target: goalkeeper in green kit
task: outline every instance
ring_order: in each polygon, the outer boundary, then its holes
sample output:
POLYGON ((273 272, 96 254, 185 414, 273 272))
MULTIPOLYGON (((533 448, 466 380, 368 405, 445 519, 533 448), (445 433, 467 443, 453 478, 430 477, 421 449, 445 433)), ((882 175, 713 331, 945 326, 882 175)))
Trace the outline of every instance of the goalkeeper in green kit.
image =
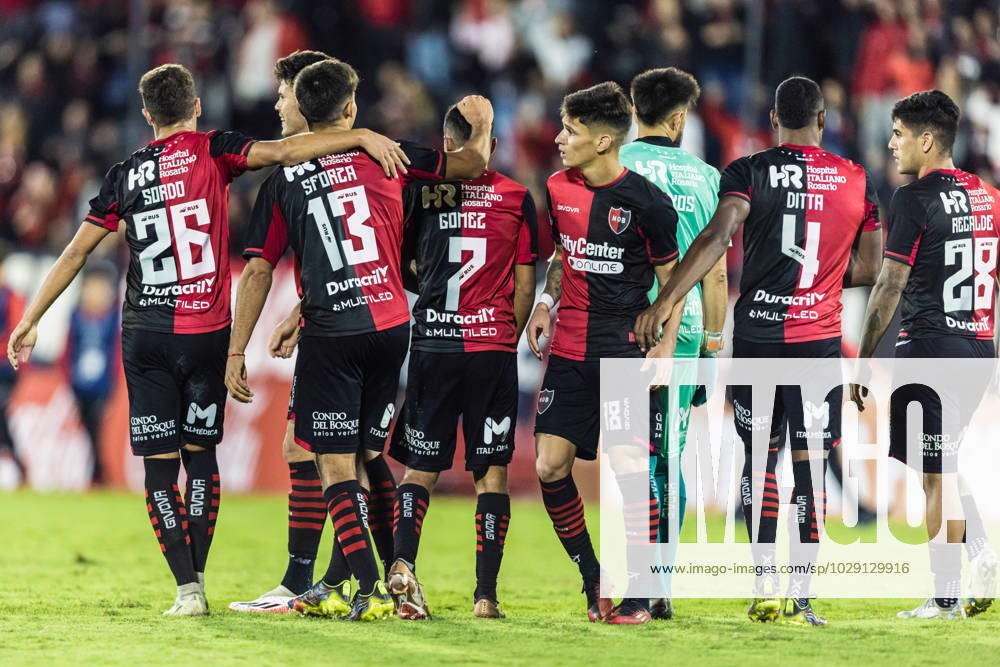
MULTIPOLYGON (((631 92, 638 129, 637 140, 620 148, 622 165, 644 176, 670 196, 678 215, 677 240, 681 258, 712 216, 718 203, 719 172, 679 146, 688 111, 700 96, 700 87, 693 76, 676 68, 651 69, 636 76, 631 82, 631 92)), ((670 539, 669 518, 674 511, 678 519, 673 535, 679 534, 685 510, 685 487, 679 464, 685 444, 691 408, 707 401, 705 387, 696 387, 698 357, 713 357, 722 349, 722 334, 728 298, 725 260, 724 256, 696 288, 687 295, 673 357, 693 360, 687 364, 674 367, 670 387, 661 390, 666 418, 660 441, 654 445, 650 455, 651 487, 659 505, 659 543, 669 542, 663 564, 673 564, 678 539, 670 539), (676 476, 674 485, 670 483, 672 474, 676 476)), ((668 596, 652 602, 652 618, 669 619, 674 613, 668 596)), ((650 300, 656 299, 658 287, 654 286, 650 293, 650 300)))

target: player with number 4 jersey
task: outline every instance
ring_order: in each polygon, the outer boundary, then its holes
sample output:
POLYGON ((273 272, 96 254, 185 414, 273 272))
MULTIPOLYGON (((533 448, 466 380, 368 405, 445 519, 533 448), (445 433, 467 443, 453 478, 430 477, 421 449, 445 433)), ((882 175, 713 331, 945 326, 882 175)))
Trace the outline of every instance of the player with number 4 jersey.
MULTIPOLYGON (((144 457, 147 510, 160 546, 177 583, 177 599, 166 615, 204 615, 208 611, 204 593, 204 570, 219 508, 220 482, 215 447, 222 439, 225 396, 224 376, 230 319, 230 288, 227 190, 231 181, 246 170, 301 160, 359 145, 358 132, 311 133, 279 141, 256 142, 237 132, 198 132, 196 121, 202 110, 190 71, 170 63, 146 72, 139 85, 145 119, 153 128, 156 139, 110 169, 79 231, 53 267, 9 342, 8 355, 13 365, 26 360, 35 342, 37 322, 60 293, 65 290, 99 242, 122 225, 131 254, 123 316, 122 352, 129 398, 132 453, 144 457), (188 477, 183 499, 176 483, 182 459, 188 477)), ((395 144, 368 132, 379 139, 395 153, 395 144)))
MULTIPOLYGON (((840 356, 842 288, 874 283, 882 245, 875 188, 863 166, 819 148, 826 116, 821 91, 816 83, 803 77, 791 77, 778 86, 770 119, 778 132, 779 146, 733 161, 720 177, 719 206, 705 230, 696 238, 655 303, 636 321, 636 337, 645 348, 655 343, 659 327, 670 319, 675 306, 725 252, 738 227, 743 224, 744 265, 734 317, 733 357, 767 358, 819 358, 840 356)), ((734 424, 746 450, 741 486, 749 489, 755 475, 763 492, 758 534, 754 536, 753 494, 744 494, 743 507, 748 532, 752 537, 755 564, 767 571, 773 563, 778 512, 771 509, 779 501, 776 480, 777 452, 789 430, 800 542, 804 549, 793 548, 792 560, 813 561, 818 547, 820 521, 826 498, 822 487, 813 487, 813 478, 823 482, 827 451, 839 442, 842 391, 839 385, 827 395, 824 408, 829 416, 822 429, 823 458, 816 461, 817 475, 811 473, 803 402, 798 387, 782 387, 776 395, 770 422, 770 442, 764 470, 752 470, 751 442, 754 428, 767 420, 755 420, 751 410, 751 386, 733 387, 734 424)), ((779 618, 785 622, 812 625, 827 623, 812 610, 808 597, 809 575, 790 577, 787 597, 779 618)), ((771 621, 779 616, 775 577, 760 577, 749 613, 752 620, 771 621)))

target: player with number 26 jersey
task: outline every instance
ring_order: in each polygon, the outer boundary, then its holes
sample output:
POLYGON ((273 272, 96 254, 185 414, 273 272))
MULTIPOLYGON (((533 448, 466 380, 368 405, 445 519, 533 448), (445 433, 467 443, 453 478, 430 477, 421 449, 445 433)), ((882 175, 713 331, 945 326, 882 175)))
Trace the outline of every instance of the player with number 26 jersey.
POLYGON ((131 252, 122 324, 123 328, 168 333, 200 333, 218 330, 230 324, 230 276, 228 252, 228 184, 247 169, 247 153, 254 142, 239 132, 181 132, 152 142, 109 170, 98 195, 92 199, 86 221, 116 232, 121 221, 125 221, 125 236, 131 252))
POLYGON ((879 229, 878 203, 874 184, 862 166, 815 146, 796 146, 785 144, 736 160, 726 168, 720 180, 719 197, 739 196, 752 204, 743 228, 744 264, 739 296, 734 312, 734 339, 757 343, 787 343, 829 339, 841 336, 840 297, 853 246, 861 233, 879 229))
POLYGON ((996 220, 1000 219, 1000 193, 974 175, 957 169, 937 169, 896 191, 891 201, 888 217, 888 232, 884 254, 886 258, 910 265, 912 269, 902 297, 900 340, 957 336, 987 340, 993 340, 995 327, 993 297, 996 283, 998 240, 996 220))

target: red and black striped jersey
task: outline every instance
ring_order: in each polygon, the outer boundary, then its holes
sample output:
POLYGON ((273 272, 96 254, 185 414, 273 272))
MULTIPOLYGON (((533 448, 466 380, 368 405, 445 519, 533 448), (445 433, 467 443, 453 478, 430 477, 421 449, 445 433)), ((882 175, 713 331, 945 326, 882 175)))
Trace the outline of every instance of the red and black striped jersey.
POLYGON ((676 233, 678 216, 668 195, 640 175, 627 169, 614 181, 601 187, 589 186, 578 169, 566 169, 553 174, 547 181, 548 209, 554 242, 563 248, 562 290, 552 347, 552 354, 576 360, 642 356, 631 332, 636 318, 649 305, 648 292, 654 281, 653 266, 668 263, 678 257, 676 233))
POLYGON ((994 334, 994 297, 996 284, 998 241, 997 220, 1000 216, 1000 192, 983 182, 976 176, 960 170, 933 170, 920 179, 896 189, 890 204, 884 257, 911 265, 912 269, 902 296, 900 339, 958 336, 991 340, 994 334))
POLYGON ((109 170, 97 196, 91 200, 87 221, 115 232, 123 220, 130 257, 122 322, 123 328, 183 334, 215 331, 229 325, 231 284, 229 262, 228 193, 229 183, 247 169, 247 155, 254 141, 237 132, 207 132, 186 131, 152 142, 109 170))
POLYGON ((815 146, 796 146, 785 144, 736 160, 727 167, 720 180, 719 196, 738 196, 750 202, 750 212, 743 226, 744 261, 739 297, 734 310, 734 337, 751 342, 767 343, 798 342, 841 337, 841 293, 853 246, 862 232, 880 229, 877 194, 870 176, 862 166, 815 146))
POLYGON ((515 264, 533 264, 537 258, 537 222, 535 205, 528 188, 495 171, 486 171, 478 179, 462 182, 415 183, 408 186, 405 196, 409 213, 407 234, 415 257, 419 296, 414 307, 413 349, 436 352, 500 350, 515 352, 517 342, 513 304, 515 264))
POLYGON ((302 297, 303 335, 348 336, 385 330, 409 321, 409 311, 399 268, 404 226, 403 189, 413 179, 435 179, 445 174, 446 158, 442 152, 402 142, 402 147, 411 161, 408 173, 399 178, 387 178, 381 166, 365 153, 357 151, 330 155, 290 167, 275 169, 260 189, 252 213, 243 257, 261 257, 274 266, 290 245, 296 256, 297 279, 302 297))

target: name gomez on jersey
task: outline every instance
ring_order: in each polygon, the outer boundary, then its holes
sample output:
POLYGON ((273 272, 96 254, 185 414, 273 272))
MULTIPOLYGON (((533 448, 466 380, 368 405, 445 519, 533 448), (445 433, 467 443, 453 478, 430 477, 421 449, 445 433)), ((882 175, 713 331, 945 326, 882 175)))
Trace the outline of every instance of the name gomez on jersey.
POLYGON ((294 166, 276 169, 262 185, 251 216, 244 258, 260 257, 275 266, 289 244, 296 255, 296 271, 302 297, 303 335, 346 336, 385 330, 409 321, 409 313, 400 273, 400 253, 403 235, 403 187, 413 179, 434 179, 445 173, 445 154, 404 142, 400 144, 412 162, 401 178, 386 179, 383 169, 363 151, 333 154, 294 166))
POLYGON ((513 306, 515 264, 533 264, 537 258, 537 222, 534 202, 527 188, 500 173, 487 170, 477 179, 463 182, 415 183, 408 186, 405 196, 408 212, 407 243, 415 256, 419 296, 414 307, 413 349, 440 352, 499 350, 513 352, 516 348, 516 329, 513 306))
POLYGON ((872 180, 862 166, 815 146, 783 145, 736 160, 725 169, 720 181, 719 197, 738 196, 750 202, 750 213, 743 226, 744 262, 739 297, 734 310, 734 337, 751 342, 766 343, 797 342, 835 338, 841 335, 841 293, 853 245, 862 232, 880 229, 877 196, 872 180))
POLYGON ((988 340, 993 338, 995 329, 993 306, 996 281, 998 242, 997 218, 1000 213, 1000 192, 983 182, 976 176, 960 170, 933 170, 918 180, 897 189, 890 204, 884 257, 913 266, 902 297, 900 338, 923 338, 955 335, 988 340))
POLYGON ((593 360, 605 357, 642 357, 632 332, 635 319, 649 304, 647 294, 654 281, 653 266, 665 264, 677 258, 678 248, 676 235, 678 216, 668 195, 640 175, 627 169, 612 183, 599 187, 589 186, 578 169, 566 169, 552 175, 547 182, 548 208, 554 241, 563 248, 562 290, 552 347, 552 354, 576 360, 593 360))
POLYGON ((228 184, 247 169, 247 154, 254 141, 237 132, 190 132, 179 132, 149 144, 109 170, 97 196, 91 200, 87 221, 115 232, 123 220, 130 253, 122 327, 166 333, 200 333, 218 330, 230 324, 231 281, 229 265, 228 184))

